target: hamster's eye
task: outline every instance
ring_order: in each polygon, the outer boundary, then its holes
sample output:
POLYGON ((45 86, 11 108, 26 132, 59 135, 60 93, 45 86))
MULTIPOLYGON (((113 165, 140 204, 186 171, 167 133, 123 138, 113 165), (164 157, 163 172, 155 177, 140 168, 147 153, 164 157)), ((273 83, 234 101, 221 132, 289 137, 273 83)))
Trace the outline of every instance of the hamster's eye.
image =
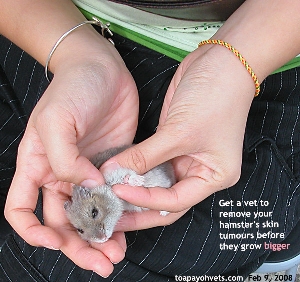
POLYGON ((77 231, 81 234, 85 233, 84 232, 82 229, 78 228, 77 231))
POLYGON ((92 213, 92 217, 95 218, 98 214, 98 209, 94 208, 93 207, 92 213))

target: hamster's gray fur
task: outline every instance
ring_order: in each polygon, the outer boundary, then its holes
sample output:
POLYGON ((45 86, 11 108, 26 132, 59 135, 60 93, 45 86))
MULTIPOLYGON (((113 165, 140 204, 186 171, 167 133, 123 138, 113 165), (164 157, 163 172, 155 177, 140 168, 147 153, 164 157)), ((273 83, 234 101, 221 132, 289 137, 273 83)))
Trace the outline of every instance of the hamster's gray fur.
MULTIPOLYGON (((72 199, 64 204, 67 216, 82 238, 87 241, 92 241, 101 243, 107 241, 111 236, 118 221, 121 217, 124 211, 141 211, 146 209, 144 208, 135 206, 117 197, 111 187, 115 184, 128 184, 132 186, 157 187, 156 186, 168 188, 175 184, 175 177, 173 168, 170 162, 166 162, 148 171, 143 175, 139 175, 133 170, 125 168, 119 168, 112 172, 104 174, 106 185, 101 185, 91 189, 85 187, 74 185, 73 190, 72 199)), ((123 147, 112 148, 103 152, 99 153, 90 160, 98 169, 107 160, 131 146, 121 146, 123 147)), ((160 214, 164 216, 169 213, 161 210, 160 214)))

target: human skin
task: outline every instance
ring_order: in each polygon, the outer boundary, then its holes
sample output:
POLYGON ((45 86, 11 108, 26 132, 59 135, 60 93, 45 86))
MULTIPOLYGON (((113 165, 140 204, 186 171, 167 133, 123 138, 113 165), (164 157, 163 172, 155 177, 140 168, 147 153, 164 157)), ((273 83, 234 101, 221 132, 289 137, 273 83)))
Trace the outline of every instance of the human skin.
MULTIPOLYGON (((138 114, 138 97, 135 84, 124 63, 115 48, 89 25, 85 25, 71 34, 62 42, 53 55, 49 67, 54 74, 54 78, 34 109, 29 119, 25 133, 19 147, 16 172, 9 191, 5 211, 5 216, 13 227, 29 244, 61 250, 80 267, 92 270, 105 277, 113 271, 113 264, 123 259, 126 248, 125 238, 122 232, 114 234, 111 241, 101 244, 89 244, 78 237, 77 232, 71 228, 63 207, 71 192, 71 183, 89 186, 104 182, 101 173, 87 160, 101 149, 104 150, 110 147, 132 142, 136 130, 138 114), (33 212, 36 206, 39 187, 43 187, 44 214, 45 226, 41 225, 33 212)), ((0 32, 13 41, 43 64, 56 40, 67 30, 85 20, 71 1, 26 1, 4 2, 0 12, 0 32)))
MULTIPOLYGON (((123 259, 126 247, 123 231, 140 229, 170 224, 177 220, 192 206, 217 191, 229 187, 238 181, 240 174, 243 139, 248 112, 254 95, 254 84, 249 74, 235 55, 222 46, 203 46, 186 57, 179 67, 169 87, 163 107, 157 132, 152 137, 109 160, 100 170, 108 170, 118 165, 130 168, 141 174, 167 160, 172 159, 179 182, 169 189, 132 187, 116 185, 114 189, 118 196, 136 205, 146 207, 153 210, 122 218, 122 225, 109 241, 104 244, 89 244, 81 240, 64 215, 63 204, 71 193, 71 183, 88 185, 103 184, 102 174, 87 160, 100 149, 132 143, 137 124, 138 100, 136 85, 115 48, 87 25, 72 33, 62 42, 53 55, 49 67, 54 74, 54 79, 32 112, 23 138, 19 147, 16 172, 10 188, 5 209, 5 216, 14 228, 29 244, 51 248, 60 249, 81 268, 93 270, 103 276, 108 276, 113 270, 113 264, 123 259), (42 226, 34 214, 39 187, 43 187, 45 226, 42 226), (159 217, 159 210, 171 211, 167 217, 159 217)), ((274 70, 299 53, 300 41, 297 28, 300 23, 300 18, 294 13, 300 9, 299 1, 261 0, 248 0, 223 26, 214 37, 228 42, 238 49, 247 60, 261 81, 274 70)), ((8 1, 0 0, 0 32, 14 42, 44 65, 52 46, 63 33, 85 19, 70 1, 54 0, 48 1, 26 0, 8 1)))
MULTIPOLYGON (((250 75, 235 55, 222 46, 214 45, 206 45, 199 48, 187 56, 180 65, 168 89, 161 115, 157 132, 152 137, 109 160, 100 170, 109 170, 117 165, 128 167, 139 173, 143 173, 160 163, 172 158, 179 182, 170 189, 166 190, 160 188, 150 189, 120 185, 114 187, 115 193, 120 197, 136 205, 143 205, 152 210, 143 213, 122 217, 122 224, 118 226, 117 230, 127 231, 148 228, 170 224, 178 219, 191 207, 215 192, 233 185, 237 182, 240 176, 244 132, 248 113, 255 91, 254 83, 250 75), (174 213, 163 219, 156 210, 166 210, 174 213)), ((253 69, 260 82, 272 72, 300 53, 300 41, 297 35, 297 27, 300 22, 300 17, 293 12, 300 7, 300 2, 264 1, 248 0, 231 16, 213 38, 227 41, 241 53, 253 69)))

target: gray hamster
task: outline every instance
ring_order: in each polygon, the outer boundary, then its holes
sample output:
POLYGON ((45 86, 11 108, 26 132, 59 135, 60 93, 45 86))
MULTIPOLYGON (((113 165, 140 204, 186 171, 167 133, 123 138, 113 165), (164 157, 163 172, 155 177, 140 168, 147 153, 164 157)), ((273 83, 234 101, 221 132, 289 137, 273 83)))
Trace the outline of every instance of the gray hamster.
MULTIPOLYGON (((156 187, 156 186, 168 188, 175 184, 175 175, 171 162, 166 162, 148 171, 143 175, 139 175, 133 170, 125 168, 119 168, 112 172, 104 174, 106 185, 101 185, 91 189, 85 187, 74 185, 73 190, 72 199, 65 202, 64 206, 67 216, 71 223, 77 230, 79 234, 84 240, 102 243, 108 240, 112 235, 115 226, 121 217, 124 211, 138 212, 147 209, 135 206, 117 197, 111 187, 115 184, 127 184, 133 186, 156 187)), ((121 146, 123 147, 112 148, 97 154, 90 160, 98 169, 107 160, 131 146, 121 146)), ((164 216, 169 213, 161 210, 160 214, 164 216)))

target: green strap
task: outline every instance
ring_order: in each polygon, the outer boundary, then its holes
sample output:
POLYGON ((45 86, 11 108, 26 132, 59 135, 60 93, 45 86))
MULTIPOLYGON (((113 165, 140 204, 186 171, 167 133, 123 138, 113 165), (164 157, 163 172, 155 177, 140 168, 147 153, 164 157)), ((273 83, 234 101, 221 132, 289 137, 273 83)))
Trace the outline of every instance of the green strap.
MULTIPOLYGON (((148 37, 116 24, 110 24, 110 30, 122 36, 140 44, 151 49, 167 56, 180 62, 190 53, 180 49, 169 45, 148 37)), ((300 57, 296 57, 275 71, 274 70, 273 74, 288 70, 296 67, 300 66, 300 57)), ((91 19, 94 15, 87 11, 79 7, 80 10, 87 19, 91 19)), ((97 17, 104 22, 107 20, 101 18, 97 17)))

